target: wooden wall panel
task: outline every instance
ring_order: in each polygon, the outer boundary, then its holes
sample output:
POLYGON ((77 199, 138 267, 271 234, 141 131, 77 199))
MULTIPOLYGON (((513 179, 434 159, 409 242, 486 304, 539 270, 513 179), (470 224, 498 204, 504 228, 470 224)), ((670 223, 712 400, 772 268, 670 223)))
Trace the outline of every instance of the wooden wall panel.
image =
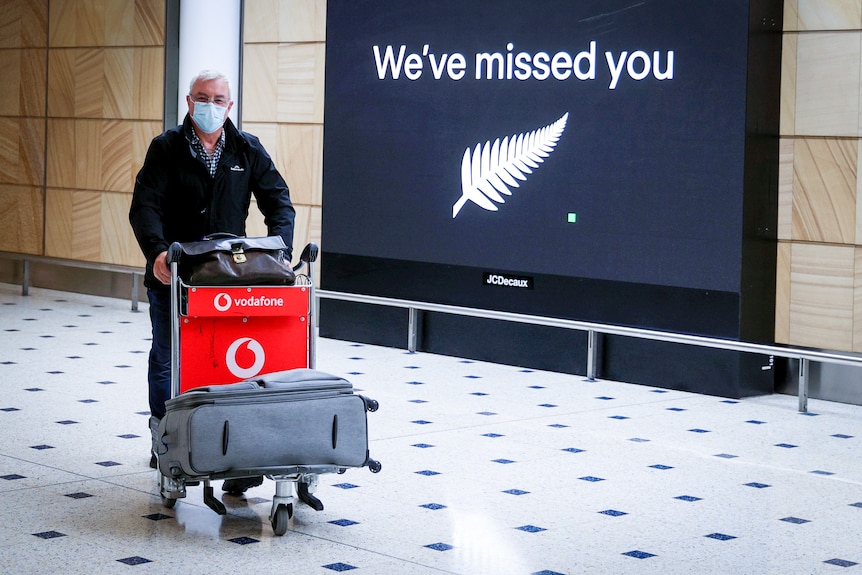
MULTIPOLYGON (((21 52, 18 82, 19 80, 19 106, 18 113, 22 116, 43 117, 45 113, 46 99, 45 82, 47 66, 45 49, 28 49, 21 52)), ((4 84, 11 79, 4 78, 4 84)))
POLYGON ((811 136, 858 136, 859 130, 860 52, 862 48, 859 32, 835 32, 825 33, 811 32, 798 35, 795 105, 795 134, 811 136))
POLYGON ((785 2, 785 9, 788 13, 785 17, 785 31, 797 31, 848 30, 859 29, 862 24, 862 4, 857 0, 794 0, 790 2, 785 2))
POLYGON ((284 0, 258 0, 252 3, 246 3, 243 15, 243 36, 246 51, 249 44, 260 43, 277 43, 279 39, 280 6, 284 3, 284 0))
POLYGON ((102 12, 104 16, 104 31, 102 41, 98 45, 113 46, 128 45, 134 43, 135 29, 135 6, 134 2, 115 2, 102 3, 102 12))
POLYGON ((55 117, 142 119, 160 120, 162 107, 164 49, 159 47, 119 48, 54 49, 50 51, 48 70, 49 85, 48 100, 48 116, 55 117))
POLYGON ((778 242, 776 286, 775 337, 776 343, 788 344, 790 340, 790 307, 792 244, 788 242, 778 242))
POLYGON ((102 122, 100 138, 101 170, 99 185, 100 190, 124 191, 131 192, 134 184, 134 175, 139 167, 134 165, 134 159, 132 155, 133 147, 131 146, 133 130, 133 122, 113 120, 102 122))
POLYGON ((281 44, 247 45, 245 49, 243 89, 243 121, 258 122, 277 121, 281 123, 323 123, 323 103, 325 48, 321 42, 300 44, 281 44))
POLYGON ((145 262, 128 223, 128 212, 131 198, 128 194, 48 188, 46 203, 47 220, 46 231, 46 255, 60 258, 125 265, 144 266, 145 262))
POLYGON ((79 119, 75 124, 75 148, 74 152, 75 162, 75 187, 86 190, 101 190, 101 176, 103 172, 104 159, 102 152, 104 148, 102 144, 103 122, 98 120, 88 121, 79 119))
POLYGON ((131 200, 131 194, 101 193, 101 216, 100 221, 102 228, 100 236, 100 261, 115 264, 145 266, 146 262, 140 250, 128 221, 128 216, 131 200))
POLYGON ((0 49, 0 77, 10 79, 9 83, 0 84, 0 116, 19 116, 20 102, 21 50, 0 49))
POLYGON ((293 194, 297 202, 314 206, 322 206, 323 133, 323 126, 315 124, 289 124, 279 126, 278 133, 278 168, 283 174, 288 174, 293 185, 293 194))
POLYGON ((853 328, 855 265, 855 248, 851 246, 834 246, 796 243, 792 245, 791 258, 790 324, 790 342, 795 345, 838 350, 851 350, 853 343, 853 328))
POLYGON ((0 117, 0 183, 28 185, 41 185, 43 180, 44 163, 45 122, 43 118, 5 117, 0 117))
POLYGON ((162 130, 159 122, 139 122, 108 120, 87 120, 49 119, 48 124, 48 155, 47 186, 80 190, 99 190, 131 193, 137 172, 143 163, 150 140, 162 130))
POLYGON ((135 118, 134 107, 135 61, 134 49, 104 49, 103 72, 99 87, 102 91, 101 106, 101 114, 97 117, 106 118, 135 118))
POLYGON ((51 119, 48 124, 46 185, 50 187, 57 187, 74 188, 77 180, 76 171, 76 138, 75 121, 68 119, 51 119))
POLYGON ((858 152, 856 140, 846 140, 805 138, 794 140, 793 162, 794 166, 792 236, 793 240, 854 244, 856 233, 856 175, 858 152))
POLYGON ((0 12, 0 48, 12 48, 45 47, 47 43, 48 0, 4 0, 0 12))
POLYGON ((323 129, 321 125, 309 124, 269 124, 248 122, 244 124, 244 129, 258 136, 265 147, 272 157, 277 168, 286 180, 291 191, 291 198, 294 203, 320 206, 322 202, 323 129))
POLYGON ((165 0, 51 0, 49 20, 50 47, 95 47, 118 46, 164 46, 164 22, 165 0))
POLYGON ((320 43, 308 43, 304 44, 283 44, 278 47, 278 121, 286 123, 323 123, 323 108, 325 53, 325 46, 320 43))
POLYGON ((133 107, 131 117, 137 119, 158 121, 161 125, 163 113, 164 69, 165 50, 162 46, 157 48, 140 48, 134 50, 134 70, 131 95, 133 107))
POLYGON ((78 191, 62 189, 48 188, 46 196, 46 255, 56 257, 88 261, 99 261, 100 249, 101 215, 100 192, 78 191))
POLYGON ((45 89, 46 51, 42 49, 23 49, 19 50, 5 49, 0 49, 0 76, 3 80, 0 84, 0 116, 43 116, 45 112, 45 89))
POLYGON ((252 2, 247 2, 244 23, 244 38, 247 43, 265 43, 325 41, 326 25, 326 0, 256 0, 252 2))
POLYGON ((793 31, 798 31, 798 6, 799 0, 784 0, 783 21, 783 26, 782 28, 784 32, 793 31))
POLYGON ((43 233, 42 219, 43 215, 43 199, 41 187, 0 184, 0 229, 7 231, 0 235, 0 251, 5 251, 17 253, 41 254, 43 233))
POLYGON ((101 9, 99 0, 78 0, 73 3, 74 20, 59 22, 52 22, 49 31, 56 26, 71 26, 74 21, 75 33, 75 46, 100 46, 106 43, 105 8, 101 9))
POLYGON ((778 203, 777 236, 779 240, 792 240, 793 196, 794 164, 794 150, 795 140, 791 138, 781 138, 779 144, 778 203))
POLYGON ((126 217, 135 175, 143 162, 150 140, 162 130, 165 23, 166 0, 4 0, 0 12, 0 115, 0 224, 15 231, 0 240, 0 249, 76 259, 132 265, 143 264, 126 217))
POLYGON ((135 0, 135 9, 134 34, 131 43, 138 46, 158 46, 163 47, 165 43, 165 19, 166 5, 165 0, 135 0))
POLYGON ((798 46, 796 35, 784 35, 782 42, 780 105, 780 134, 787 136, 795 135, 796 131, 795 121, 796 117, 797 56, 798 46))
MULTIPOLYGON (((97 48, 73 50, 74 60, 74 68, 71 75, 74 82, 70 96, 73 100, 74 116, 80 118, 103 118, 103 103, 105 92, 104 70, 105 66, 105 50, 97 48)), ((51 107, 51 100, 49 100, 48 117, 54 116, 51 107)), ((49 72, 51 67, 51 60, 49 60, 49 72)), ((51 50, 52 55, 58 50, 51 50)))
POLYGON ((862 240, 862 183, 858 177, 862 153, 859 142, 862 131, 862 3, 858 0, 785 0, 782 66, 779 179, 777 302, 775 334, 777 342, 849 351, 862 349, 862 260, 858 254, 862 240), (790 309, 785 321, 785 306, 790 309))
POLYGON ((49 18, 49 45, 54 46, 77 46, 76 13, 75 5, 77 0, 51 0, 49 18))
POLYGON ((278 46, 273 44, 251 45, 244 46, 242 75, 243 89, 242 114, 243 126, 247 122, 275 122, 278 115, 278 87, 277 83, 278 55, 278 46))
POLYGON ((76 52, 69 50, 50 50, 49 55, 47 95, 48 105, 48 114, 57 117, 74 117, 76 113, 74 92, 75 86, 76 52))

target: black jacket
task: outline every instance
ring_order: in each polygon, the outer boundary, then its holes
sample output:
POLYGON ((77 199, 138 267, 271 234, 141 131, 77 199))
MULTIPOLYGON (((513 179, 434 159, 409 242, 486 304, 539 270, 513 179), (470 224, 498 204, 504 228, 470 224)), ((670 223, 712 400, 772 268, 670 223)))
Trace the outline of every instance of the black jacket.
POLYGON ((253 193, 264 216, 269 235, 280 235, 284 240, 291 257, 295 211, 290 199, 288 187, 257 137, 237 130, 229 118, 225 124, 225 145, 214 178, 210 176, 202 159, 198 157, 191 145, 192 125, 188 114, 182 125, 167 131, 152 140, 144 164, 136 177, 129 218, 137 240, 147 261, 145 285, 152 288, 163 287, 152 273, 154 259, 173 242, 195 241, 210 233, 225 232, 245 237, 246 221, 253 193))

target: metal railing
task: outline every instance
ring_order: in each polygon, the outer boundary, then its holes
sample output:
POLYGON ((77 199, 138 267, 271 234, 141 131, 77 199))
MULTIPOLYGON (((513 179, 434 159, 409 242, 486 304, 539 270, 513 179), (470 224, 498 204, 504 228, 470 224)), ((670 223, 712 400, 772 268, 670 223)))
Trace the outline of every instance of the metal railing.
MULTIPOLYGON (((798 403, 800 412, 807 412, 809 387, 808 381, 810 362, 828 363, 862 367, 862 355, 795 347, 751 343, 733 340, 566 319, 441 304, 317 289, 315 293, 315 302, 317 306, 321 298, 408 309, 407 351, 416 352, 418 337, 418 311, 426 311, 583 331, 588 334, 586 376, 588 380, 596 380, 598 358, 598 334, 615 335, 726 350, 761 354, 798 360, 798 403)), ((139 281, 144 269, 136 267, 7 252, 0 252, 0 258, 22 261, 23 266, 22 279, 22 295, 28 295, 30 283, 30 261, 34 262, 127 274, 132 274, 131 309, 137 312, 139 301, 139 281)))
POLYGON ((588 380, 596 380, 598 357, 598 334, 615 335, 726 350, 761 354, 799 360, 798 406, 800 412, 808 412, 808 378, 810 361, 862 367, 862 355, 774 345, 751 343, 733 340, 590 322, 432 303, 340 292, 318 289, 315 296, 319 299, 329 299, 408 309, 408 321, 407 349, 411 352, 416 352, 418 333, 417 311, 425 311, 561 328, 588 332, 586 376, 588 380))
POLYGON ((128 274, 132 274, 132 284, 130 297, 132 311, 138 311, 139 305, 139 287, 140 279, 144 274, 144 268, 114 264, 93 262, 10 252, 0 252, 0 259, 8 259, 22 262, 22 295, 29 295, 30 282, 30 266, 31 262, 100 271, 128 274))

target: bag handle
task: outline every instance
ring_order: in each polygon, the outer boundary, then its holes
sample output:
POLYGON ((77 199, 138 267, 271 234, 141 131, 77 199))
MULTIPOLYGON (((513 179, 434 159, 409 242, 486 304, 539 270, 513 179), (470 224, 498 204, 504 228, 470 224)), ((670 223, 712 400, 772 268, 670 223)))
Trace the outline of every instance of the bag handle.
POLYGON ((222 239, 239 239, 241 236, 226 232, 217 232, 215 233, 209 234, 201 238, 201 241, 217 240, 222 239))

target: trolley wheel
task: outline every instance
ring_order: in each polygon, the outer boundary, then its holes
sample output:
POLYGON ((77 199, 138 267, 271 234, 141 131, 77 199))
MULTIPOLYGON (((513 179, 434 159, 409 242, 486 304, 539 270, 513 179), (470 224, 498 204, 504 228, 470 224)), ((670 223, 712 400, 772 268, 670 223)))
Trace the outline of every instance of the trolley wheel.
POLYGON ((369 468, 372 473, 378 473, 382 470, 382 465, 379 461, 375 460, 369 460, 368 465, 369 468))
POLYGON ((287 504, 285 505, 279 505, 276 510, 271 522, 274 534, 280 536, 284 535, 287 532, 289 521, 293 514, 293 504, 287 504))
POLYGON ((163 506, 169 509, 173 509, 176 505, 177 499, 165 497, 166 496, 161 496, 161 498, 163 506))

